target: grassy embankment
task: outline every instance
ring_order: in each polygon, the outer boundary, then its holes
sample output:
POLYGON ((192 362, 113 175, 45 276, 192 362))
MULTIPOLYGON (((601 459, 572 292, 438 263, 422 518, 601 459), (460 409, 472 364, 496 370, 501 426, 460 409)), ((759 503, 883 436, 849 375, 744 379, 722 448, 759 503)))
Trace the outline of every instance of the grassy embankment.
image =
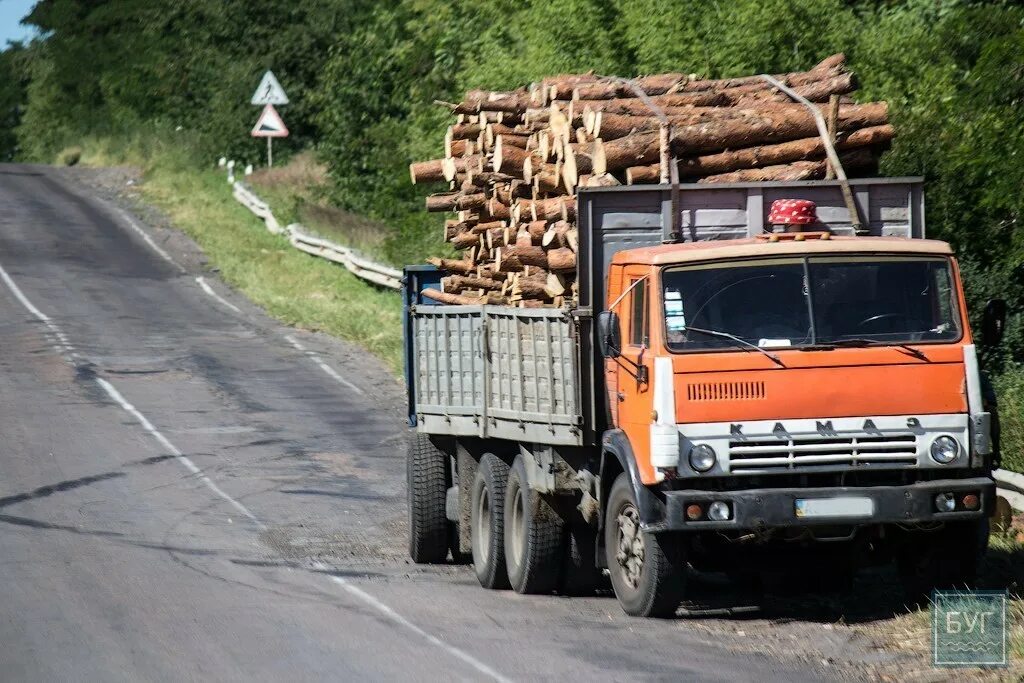
MULTIPOLYGON (((401 367, 401 302, 397 292, 381 290, 354 277, 341 266, 294 250, 283 237, 267 232, 262 222, 232 199, 223 170, 198 170, 186 153, 162 142, 133 143, 92 142, 83 146, 82 163, 89 165, 134 165, 143 169, 144 181, 139 188, 141 198, 163 210, 175 225, 196 241, 225 282, 287 324, 315 331, 322 331, 359 344, 382 359, 397 374, 401 367)), ((314 220, 301 216, 313 230, 347 244, 363 244, 372 254, 374 223, 345 214, 327 212, 328 219, 314 220), (352 220, 347 234, 345 218, 352 220)), ((264 194, 283 224, 300 218, 287 210, 283 185, 271 192, 257 186, 257 193, 264 194)), ((295 201, 294 206, 301 207, 309 202, 295 201)))

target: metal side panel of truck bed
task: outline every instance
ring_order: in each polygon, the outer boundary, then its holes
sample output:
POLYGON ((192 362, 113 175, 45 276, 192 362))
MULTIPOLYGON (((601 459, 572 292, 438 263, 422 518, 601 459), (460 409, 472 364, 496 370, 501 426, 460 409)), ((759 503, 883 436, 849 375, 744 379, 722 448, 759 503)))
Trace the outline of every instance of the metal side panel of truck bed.
POLYGON ((415 385, 416 428, 425 433, 496 438, 555 445, 579 445, 583 444, 578 375, 579 344, 574 319, 563 310, 525 309, 501 306, 442 306, 418 305, 410 311, 413 347, 411 377, 415 385))

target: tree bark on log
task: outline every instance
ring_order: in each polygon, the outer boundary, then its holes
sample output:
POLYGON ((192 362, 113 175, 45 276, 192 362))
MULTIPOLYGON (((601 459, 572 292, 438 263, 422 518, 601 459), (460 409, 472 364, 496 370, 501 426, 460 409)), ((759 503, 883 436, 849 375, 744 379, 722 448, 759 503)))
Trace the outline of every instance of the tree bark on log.
POLYGON ((517 147, 509 146, 503 144, 501 137, 499 137, 495 144, 492 161, 493 171, 506 173, 521 176, 524 162, 530 153, 517 147))
POLYGON ((474 305, 480 303, 477 298, 463 296, 434 289, 429 288, 421 291, 421 296, 450 305, 474 305))
MULTIPOLYGON (((824 160, 816 161, 798 161, 790 164, 770 166, 760 168, 739 170, 733 172, 709 176, 699 179, 699 183, 765 182, 822 179, 825 175, 828 163, 824 160)), ((868 167, 875 163, 875 155, 868 149, 858 149, 840 155, 840 161, 845 169, 854 169, 868 167)))
POLYGON ((553 272, 575 272, 576 268, 576 253, 572 250, 568 248, 551 249, 546 253, 547 259, 547 269, 553 272))
POLYGON ((425 182, 435 182, 444 179, 443 166, 444 159, 432 160, 412 163, 409 168, 410 172, 410 176, 413 184, 425 182))
POLYGON ((460 193, 456 192, 442 193, 429 195, 425 199, 425 207, 428 212, 440 212, 455 210, 456 200, 460 193))
POLYGON ((479 243, 479 235, 470 231, 465 231, 456 235, 450 240, 452 245, 457 249, 467 249, 479 243))
POLYGON ((491 198, 487 203, 486 208, 487 213, 492 219, 507 221, 512 217, 508 205, 504 204, 495 198, 491 198))
MULTIPOLYGON (((803 160, 817 160, 825 157, 825 144, 819 136, 781 143, 728 151, 710 155, 680 159, 678 163, 680 177, 689 177, 714 175, 746 168, 754 168, 788 163, 803 160)), ((853 130, 844 135, 836 144, 836 150, 849 150, 862 147, 877 146, 889 143, 894 135, 894 128, 889 124, 853 130)))
MULTIPOLYGON (((837 53, 826 58, 807 71, 772 75, 776 79, 791 87, 805 85, 809 83, 821 80, 844 70, 846 59, 845 54, 837 53)), ((737 87, 745 85, 764 83, 766 87, 771 87, 759 75, 735 78, 710 80, 694 80, 682 85, 679 89, 683 92, 718 90, 737 87)))
POLYGON ((431 257, 426 260, 431 264, 442 270, 451 272, 460 273, 464 275, 468 275, 474 272, 475 266, 473 262, 469 260, 458 260, 452 259, 431 257))
POLYGON ((502 289, 503 281, 486 277, 472 276, 452 275, 442 279, 443 286, 445 287, 445 291, 452 291, 456 293, 466 289, 475 289, 498 290, 502 289))
MULTIPOLYGON (((808 112, 800 113, 780 112, 769 109, 747 119, 739 120, 728 119, 672 128, 672 150, 679 155, 690 155, 792 140, 818 135, 814 117, 808 112)), ((607 170, 612 171, 635 166, 652 164, 661 157, 657 131, 643 131, 603 143, 607 170)), ((838 124, 840 131, 882 125, 887 122, 887 107, 885 103, 871 103, 862 105, 850 105, 840 108, 838 124)))

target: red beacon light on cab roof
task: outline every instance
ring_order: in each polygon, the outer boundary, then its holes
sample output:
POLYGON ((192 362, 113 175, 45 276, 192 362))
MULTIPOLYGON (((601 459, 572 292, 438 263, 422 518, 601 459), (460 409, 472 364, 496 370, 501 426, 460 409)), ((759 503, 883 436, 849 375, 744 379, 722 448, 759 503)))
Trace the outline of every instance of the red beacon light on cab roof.
POLYGON ((819 231, 806 231, 806 227, 820 223, 816 214, 816 205, 813 201, 802 199, 778 199, 771 204, 767 222, 771 232, 757 237, 772 242, 783 240, 802 241, 808 239, 830 239, 831 234, 827 229, 819 231))

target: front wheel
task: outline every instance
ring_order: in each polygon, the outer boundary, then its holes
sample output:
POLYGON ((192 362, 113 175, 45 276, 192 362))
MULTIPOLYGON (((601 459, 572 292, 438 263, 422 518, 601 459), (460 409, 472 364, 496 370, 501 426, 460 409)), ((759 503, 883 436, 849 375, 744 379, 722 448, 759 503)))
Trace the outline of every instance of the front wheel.
POLYGON ((628 475, 622 472, 614 482, 607 503, 605 523, 605 547, 612 586, 621 607, 629 616, 654 617, 672 617, 685 595, 685 565, 681 545, 673 542, 671 537, 647 533, 641 530, 639 511, 628 475))

